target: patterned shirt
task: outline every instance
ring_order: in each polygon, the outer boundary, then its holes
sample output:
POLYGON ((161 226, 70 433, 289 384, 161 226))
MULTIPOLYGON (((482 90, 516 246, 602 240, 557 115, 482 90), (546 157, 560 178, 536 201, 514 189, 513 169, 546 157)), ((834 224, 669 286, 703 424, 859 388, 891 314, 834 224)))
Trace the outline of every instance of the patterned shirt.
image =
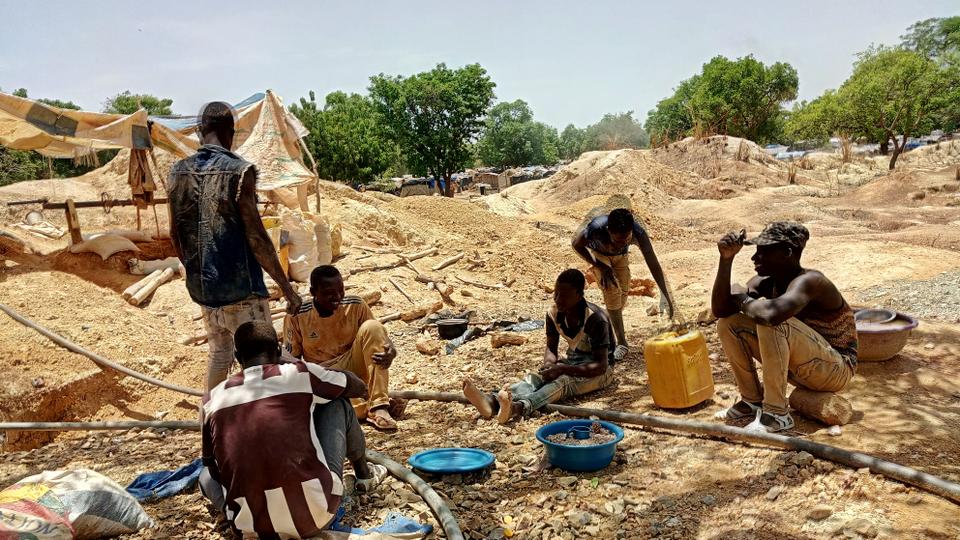
POLYGON ((330 471, 319 443, 313 418, 313 408, 341 397, 346 385, 346 375, 299 361, 250 367, 214 387, 204 399, 203 452, 204 463, 213 478, 223 487, 227 517, 234 527, 244 535, 261 538, 304 538, 319 534, 332 520, 340 504, 343 493, 342 479, 330 471))
POLYGON ((342 355, 349 351, 355 340, 360 327, 364 322, 373 318, 372 312, 365 302, 358 296, 346 296, 336 311, 330 317, 321 317, 317 312, 312 302, 305 303, 296 315, 286 315, 284 323, 284 339, 286 350, 296 357, 301 357, 308 362, 328 365, 342 355))

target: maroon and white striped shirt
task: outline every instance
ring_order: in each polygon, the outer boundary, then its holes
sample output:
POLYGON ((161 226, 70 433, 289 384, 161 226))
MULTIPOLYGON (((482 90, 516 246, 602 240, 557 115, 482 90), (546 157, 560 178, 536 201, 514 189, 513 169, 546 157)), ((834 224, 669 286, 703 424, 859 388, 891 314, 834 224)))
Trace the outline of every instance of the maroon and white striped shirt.
POLYGON ((302 538, 319 534, 332 520, 340 504, 343 491, 342 479, 331 473, 319 442, 312 417, 314 408, 341 397, 346 385, 346 375, 297 360, 293 363, 263 365, 247 368, 213 388, 204 400, 203 455, 212 477, 223 486, 227 518, 247 538, 302 538))

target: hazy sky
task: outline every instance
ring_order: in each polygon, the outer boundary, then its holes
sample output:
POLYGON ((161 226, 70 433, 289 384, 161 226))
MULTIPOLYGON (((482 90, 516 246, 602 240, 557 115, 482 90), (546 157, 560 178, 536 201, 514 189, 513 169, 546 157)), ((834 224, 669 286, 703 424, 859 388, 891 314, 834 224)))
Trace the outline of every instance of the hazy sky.
POLYGON ((333 90, 364 92, 371 74, 411 74, 444 62, 451 67, 479 61, 495 80, 498 100, 525 99, 539 119, 561 128, 571 122, 583 127, 609 112, 634 110, 639 120, 681 80, 689 77, 714 55, 737 57, 750 54, 765 62, 789 61, 799 71, 801 99, 814 97, 827 88, 836 87, 848 76, 855 53, 874 43, 895 44, 908 25, 920 19, 960 14, 958 0, 903 0, 774 2, 714 1, 607 2, 598 0, 566 1, 368 1, 330 2, 308 1, 160 2, 0 1, 0 88, 7 92, 26 86, 31 96, 69 99, 90 110, 100 110, 106 97, 127 89, 173 98, 176 113, 194 114, 205 101, 219 99, 235 102, 270 87, 291 103, 313 88, 320 97, 333 90))

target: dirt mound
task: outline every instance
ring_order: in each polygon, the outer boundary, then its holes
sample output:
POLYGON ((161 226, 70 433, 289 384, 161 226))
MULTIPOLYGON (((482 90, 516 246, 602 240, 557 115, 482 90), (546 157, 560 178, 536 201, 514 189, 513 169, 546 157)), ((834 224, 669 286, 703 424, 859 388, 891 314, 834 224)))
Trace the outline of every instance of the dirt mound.
POLYGON ((903 154, 898 159, 898 165, 903 165, 913 167, 939 167, 960 164, 960 140, 952 140, 921 147, 903 154))
MULTIPOLYGON (((651 158, 667 166, 696 175, 700 181, 683 185, 674 185, 667 189, 672 195, 682 198, 707 198, 712 199, 729 198, 750 189, 787 184, 787 165, 771 157, 755 143, 746 139, 724 136, 715 136, 702 139, 689 137, 665 147, 652 149, 650 153, 651 158)), ((798 177, 798 183, 809 183, 809 179, 798 177)))
POLYGON ((583 199, 597 195, 623 194, 643 201, 648 205, 660 206, 668 204, 672 198, 666 190, 696 182, 696 177, 663 165, 652 159, 647 151, 624 149, 626 150, 586 152, 579 159, 567 165, 536 188, 529 188, 536 199, 537 206, 544 207, 573 204, 583 199))

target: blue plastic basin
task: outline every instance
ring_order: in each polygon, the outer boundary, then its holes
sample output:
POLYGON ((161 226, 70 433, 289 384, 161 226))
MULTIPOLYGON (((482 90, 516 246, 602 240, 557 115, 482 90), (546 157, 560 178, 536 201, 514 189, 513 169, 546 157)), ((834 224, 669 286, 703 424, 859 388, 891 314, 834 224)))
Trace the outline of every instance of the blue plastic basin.
POLYGON ((596 421, 606 429, 615 434, 615 440, 603 444, 587 446, 574 446, 555 443, 547 439, 548 436, 567 432, 575 426, 591 426, 595 421, 591 420, 564 420, 542 426, 536 433, 537 439, 544 445, 548 460, 553 466, 572 472, 587 472, 599 470, 606 467, 612 462, 618 443, 624 438, 624 432, 619 426, 605 421, 596 421))

